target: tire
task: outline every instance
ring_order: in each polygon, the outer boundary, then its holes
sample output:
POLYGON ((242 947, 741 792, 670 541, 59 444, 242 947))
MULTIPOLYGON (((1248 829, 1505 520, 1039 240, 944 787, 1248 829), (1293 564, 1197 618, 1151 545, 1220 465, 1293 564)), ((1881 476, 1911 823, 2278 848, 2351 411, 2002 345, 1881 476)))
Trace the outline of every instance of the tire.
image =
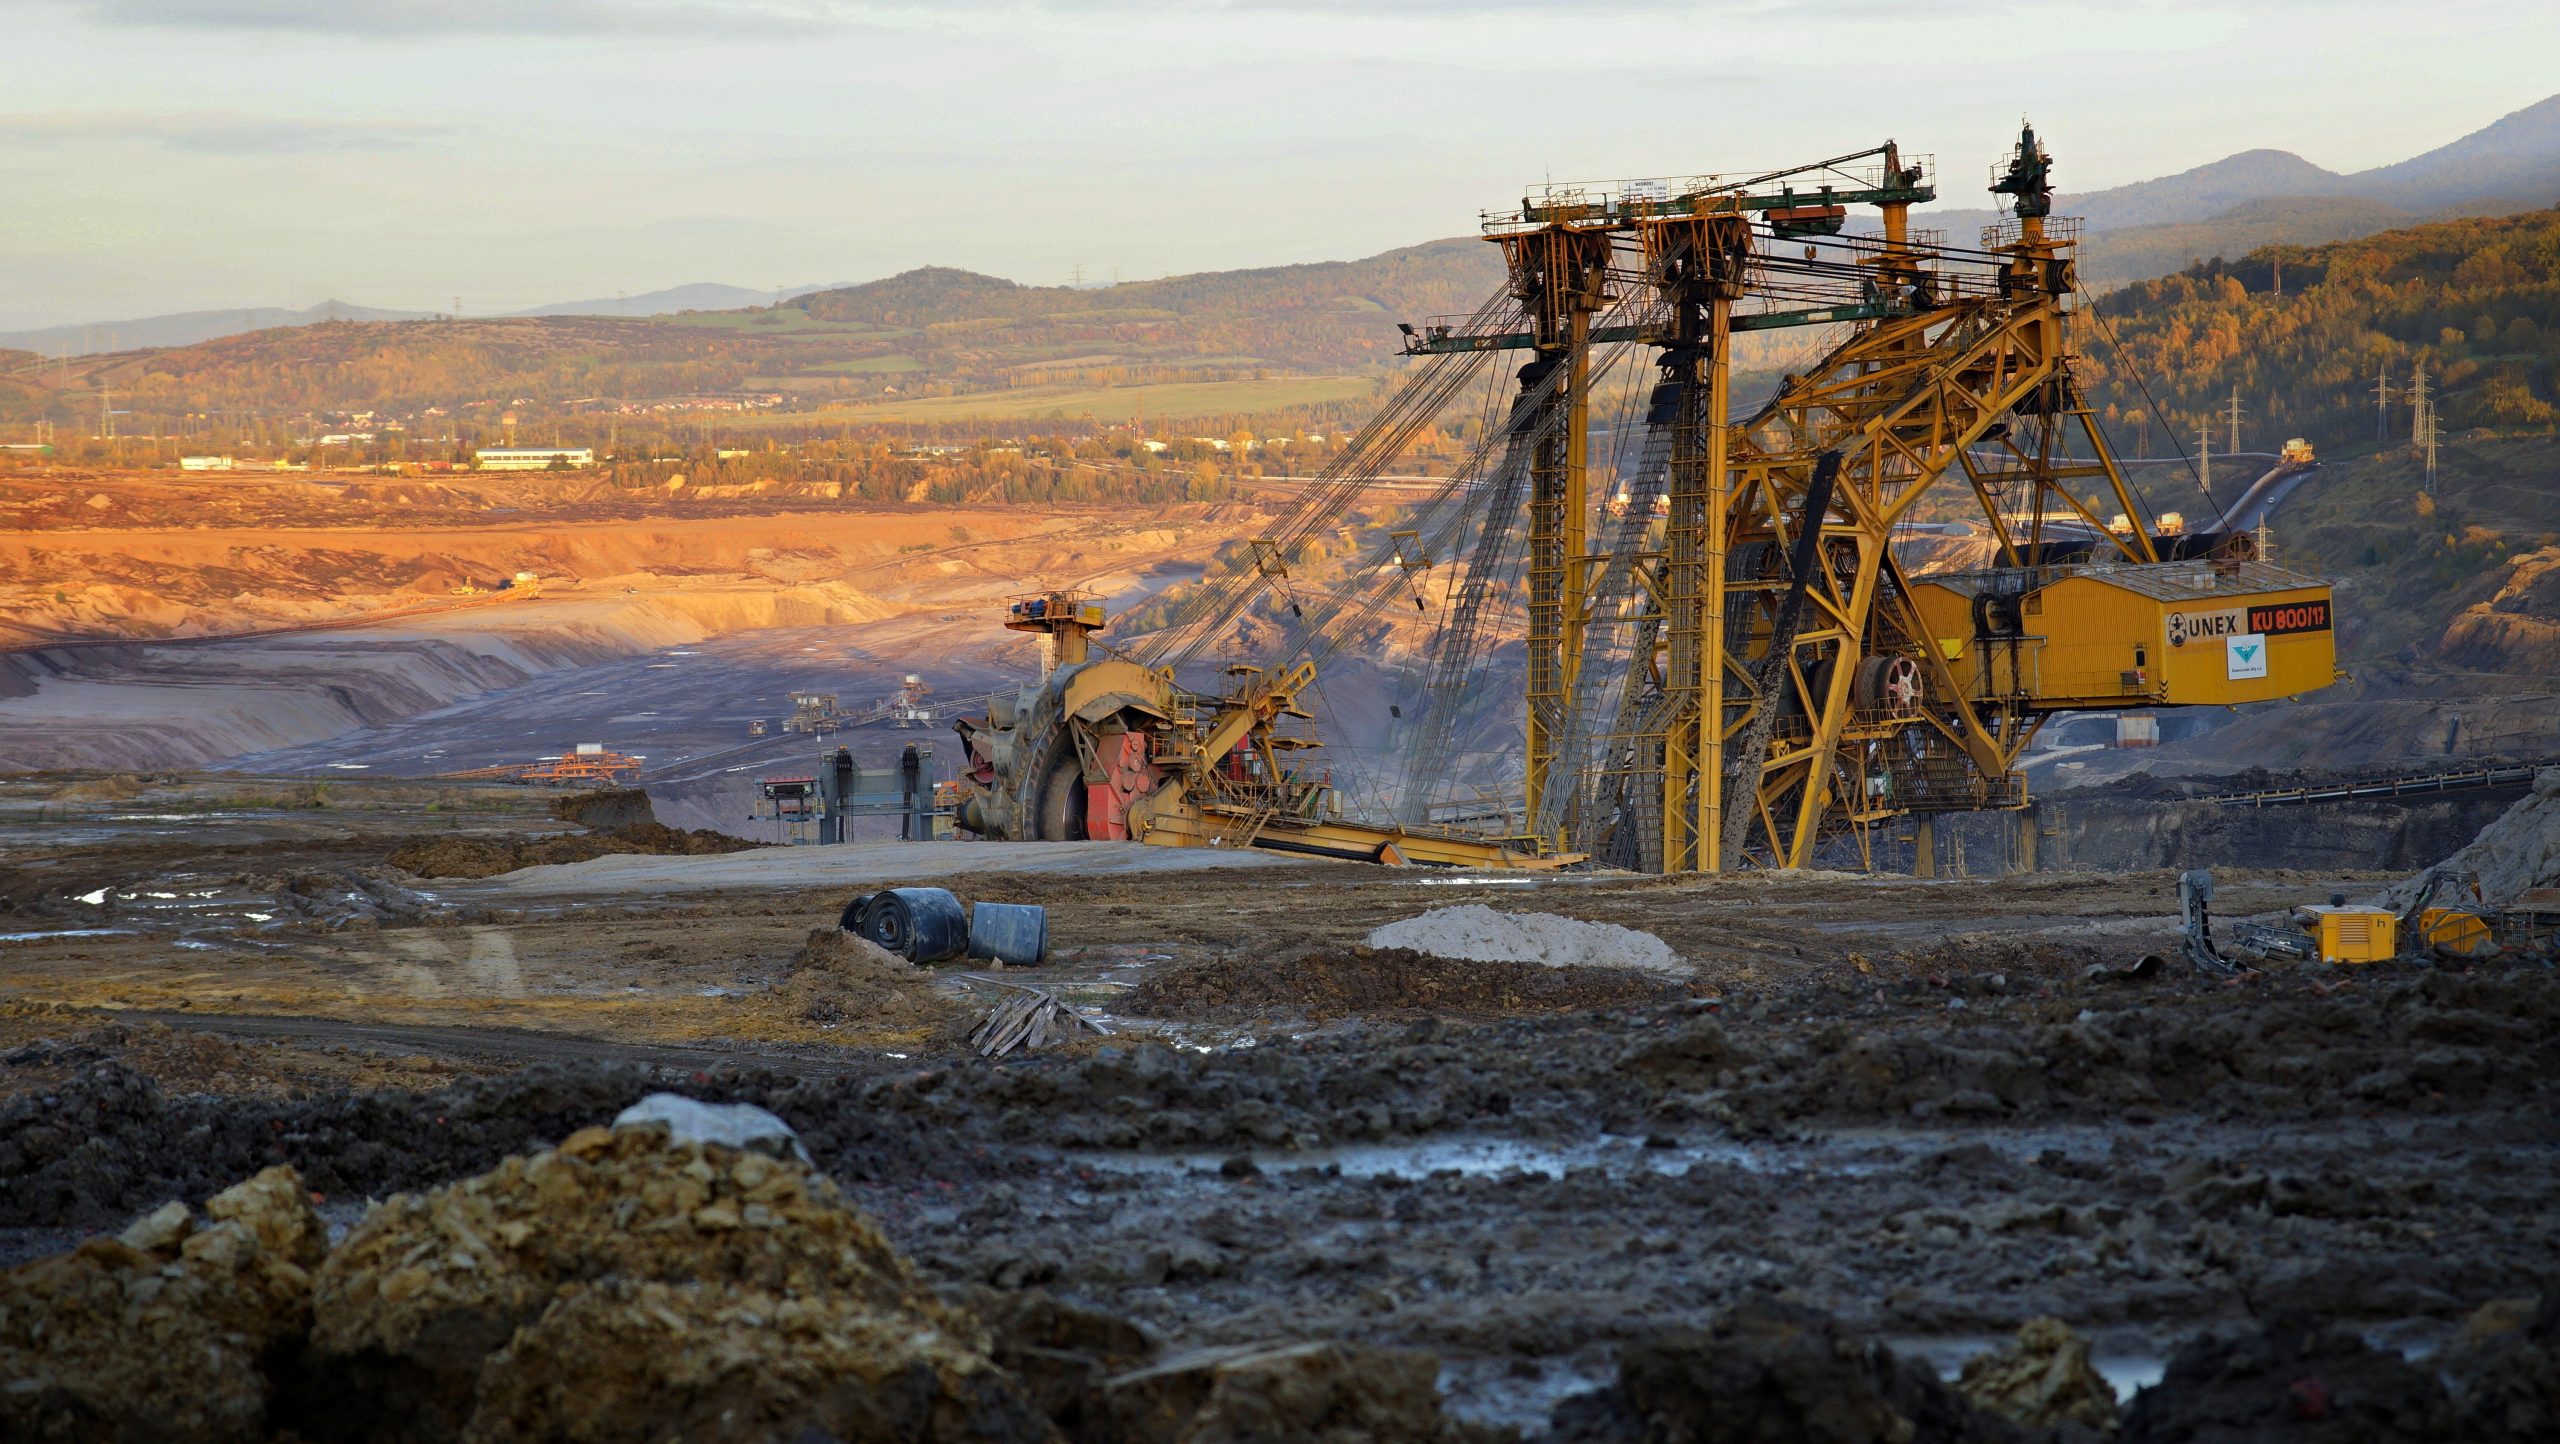
POLYGON ((1053 841, 1086 840, 1088 796, 1078 759, 1071 752, 1054 762, 1041 788, 1038 818, 1040 839, 1053 841))

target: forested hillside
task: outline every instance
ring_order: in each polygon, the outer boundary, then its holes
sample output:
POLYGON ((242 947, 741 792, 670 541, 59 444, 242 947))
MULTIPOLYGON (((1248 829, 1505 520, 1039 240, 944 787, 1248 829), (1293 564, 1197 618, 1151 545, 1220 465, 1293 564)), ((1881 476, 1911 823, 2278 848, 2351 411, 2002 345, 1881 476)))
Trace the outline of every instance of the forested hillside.
POLYGON ((2560 415, 2554 365, 2560 365, 2560 209, 2442 222, 2313 247, 2277 246, 2121 288, 2096 303, 2106 333, 2082 336, 2086 374, 2109 422, 2138 429, 2147 418, 2192 441, 2198 423, 2220 412, 2237 386, 2250 435, 2264 439, 2300 435, 2325 444, 2372 439, 2379 428, 2407 434, 2411 418, 2405 399, 2414 371, 2424 366, 2444 432, 2478 427, 2548 429, 2560 415), (2394 405, 2378 412, 2376 385, 2388 377, 2394 405))
POLYGON ((1250 386, 1277 377, 1370 374, 1400 354, 1396 322, 1473 309, 1501 283, 1500 256, 1480 241, 1451 240, 1393 251, 1360 261, 1208 273, 1092 289, 1030 287, 965 271, 932 267, 771 307, 631 319, 591 316, 320 324, 227 337, 188 346, 53 363, 24 353, 14 368, 0 356, 0 402, 0 422, 93 409, 100 384, 136 415, 374 409, 396 413, 477 403, 652 402, 710 393, 764 392, 806 403, 914 400, 1043 387, 1097 388, 1203 382, 1238 386, 1230 411, 1294 404, 1287 395, 1255 396, 1250 386))

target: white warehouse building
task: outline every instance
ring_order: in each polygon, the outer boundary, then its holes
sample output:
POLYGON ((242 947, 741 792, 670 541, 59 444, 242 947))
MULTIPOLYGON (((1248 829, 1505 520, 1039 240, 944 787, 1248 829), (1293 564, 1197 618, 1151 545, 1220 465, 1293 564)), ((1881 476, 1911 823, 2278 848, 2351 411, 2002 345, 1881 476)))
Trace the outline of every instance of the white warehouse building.
POLYGON ((475 452, 475 466, 481 470, 516 470, 547 469, 558 463, 573 469, 594 467, 595 459, 592 448, 525 448, 482 448, 475 452))

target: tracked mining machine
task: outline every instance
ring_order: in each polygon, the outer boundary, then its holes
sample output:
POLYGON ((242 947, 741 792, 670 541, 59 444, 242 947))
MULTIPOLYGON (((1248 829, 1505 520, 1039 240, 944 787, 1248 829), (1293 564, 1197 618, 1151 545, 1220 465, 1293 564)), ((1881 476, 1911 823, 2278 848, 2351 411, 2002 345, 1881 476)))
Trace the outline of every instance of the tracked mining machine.
POLYGON ((1090 656, 1090 600, 1026 600, 1008 624, 1053 635, 1057 673, 970 727, 975 831, 1009 838, 1110 837, 1428 861, 1547 865, 1581 857, 1653 874, 1874 863, 1881 830, 1933 813, 2007 810, 2028 819, 2023 754, 2046 719, 2062 711, 2259 703, 2318 690, 2336 678, 2330 585, 2263 560, 2247 530, 2188 531, 2148 509, 2117 462, 2077 375, 2082 335, 2106 339, 2075 276, 2076 222, 2050 215, 2052 157, 2028 128, 1989 184, 2011 213, 1968 245, 1911 227, 1911 209, 1937 197, 1932 163, 1886 145, 1778 171, 1543 186, 1482 220, 1509 276, 1475 313, 1403 326, 1412 375, 1265 535, 1228 552, 1127 655, 1090 656), (1383 608, 1438 610, 1419 702, 1391 728, 1395 759, 1361 761, 1362 793, 1395 800, 1400 828, 1336 817, 1298 703, 1328 656, 1379 638, 1383 608), (1511 836, 1477 837, 1427 827, 1440 799, 1486 786, 1460 765, 1489 704, 1516 708, 1526 735, 1502 808, 1511 836), (1472 391, 1485 399, 1473 450, 1437 487, 1387 520, 1370 486, 1441 412, 1472 391), (1744 415, 1731 414, 1735 338, 1800 327, 1823 348, 1744 415), (1962 573, 1908 569, 1897 544, 1923 526, 1977 538, 1984 557, 1962 573), (1358 566, 1323 575, 1321 558, 1360 537, 1358 566), (1223 663, 1226 684, 1213 696, 1176 685, 1223 663), (1501 645, 1518 647, 1518 673, 1494 669, 1501 645), (1873 229, 1849 227, 1850 208, 1873 208, 1873 229))
POLYGON ((1304 755, 1319 745, 1297 700, 1315 674, 1307 661, 1273 674, 1245 664, 1227 668, 1228 687, 1212 696, 1177 687, 1171 669, 1097 652, 1089 639, 1107 624, 1102 604, 1089 595, 1066 590, 1022 598, 1008 608, 1006 628, 1045 635, 1052 663, 1039 683, 993 699, 984 717, 956 722, 967 751, 957 825, 985 837, 1025 841, 1124 840, 1171 846, 1257 848, 1351 861, 1442 866, 1553 868, 1583 859, 1445 829, 1374 825, 1338 816, 1328 775, 1304 755))

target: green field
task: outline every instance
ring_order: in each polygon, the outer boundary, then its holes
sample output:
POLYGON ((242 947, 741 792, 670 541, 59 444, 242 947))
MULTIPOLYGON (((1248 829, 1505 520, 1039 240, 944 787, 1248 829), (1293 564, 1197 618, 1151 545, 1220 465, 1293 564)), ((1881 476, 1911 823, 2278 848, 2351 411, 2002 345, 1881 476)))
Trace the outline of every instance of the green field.
POLYGON ((1112 387, 1039 386, 960 395, 883 401, 828 409, 826 417, 865 423, 925 423, 973 420, 1074 419, 1088 414, 1108 419, 1136 415, 1165 419, 1269 411, 1348 400, 1370 395, 1378 380, 1373 376, 1339 375, 1227 381, 1173 382, 1112 387))
POLYGON ((894 354, 821 363, 809 366, 807 370, 814 373, 837 374, 871 374, 912 372, 926 369, 924 363, 902 354, 894 354))

